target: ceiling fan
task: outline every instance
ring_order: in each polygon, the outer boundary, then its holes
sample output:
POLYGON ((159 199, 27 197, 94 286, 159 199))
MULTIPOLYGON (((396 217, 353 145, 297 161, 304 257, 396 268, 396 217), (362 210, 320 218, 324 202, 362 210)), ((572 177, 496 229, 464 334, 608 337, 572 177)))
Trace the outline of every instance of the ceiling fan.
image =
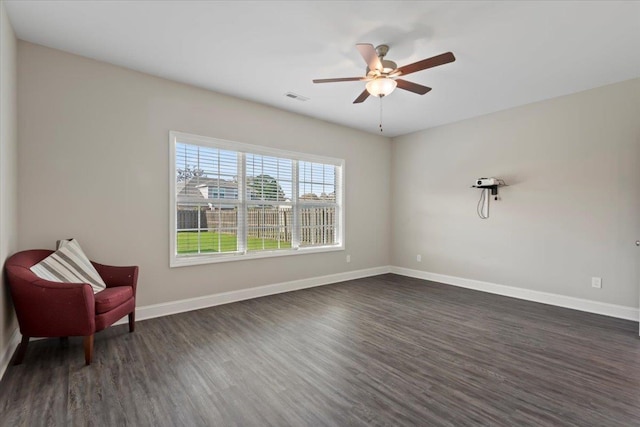
POLYGON ((356 47, 368 66, 364 77, 355 77, 320 79, 313 80, 314 83, 323 83, 357 81, 367 81, 366 89, 354 100, 354 104, 363 102, 371 95, 382 97, 388 95, 397 87, 421 95, 427 94, 431 88, 399 78, 398 77, 445 64, 455 61, 454 53, 448 52, 400 67, 394 62, 384 59, 389 50, 389 46, 384 44, 374 48, 372 44, 359 43, 356 47))

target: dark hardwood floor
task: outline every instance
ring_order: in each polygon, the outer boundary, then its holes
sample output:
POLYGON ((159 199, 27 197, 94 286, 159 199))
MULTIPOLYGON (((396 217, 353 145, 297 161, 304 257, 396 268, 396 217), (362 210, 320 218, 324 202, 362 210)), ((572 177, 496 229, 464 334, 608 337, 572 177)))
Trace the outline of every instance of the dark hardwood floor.
POLYGON ((257 299, 140 322, 135 333, 129 335, 126 324, 96 334, 93 365, 84 367, 82 338, 71 338, 66 348, 57 339, 32 342, 23 365, 9 367, 0 385, 0 422, 1 426, 74 425, 196 426, 205 425, 236 426, 413 425, 442 426, 493 425, 500 426, 640 426, 640 342, 637 323, 508 298, 389 274, 257 299))

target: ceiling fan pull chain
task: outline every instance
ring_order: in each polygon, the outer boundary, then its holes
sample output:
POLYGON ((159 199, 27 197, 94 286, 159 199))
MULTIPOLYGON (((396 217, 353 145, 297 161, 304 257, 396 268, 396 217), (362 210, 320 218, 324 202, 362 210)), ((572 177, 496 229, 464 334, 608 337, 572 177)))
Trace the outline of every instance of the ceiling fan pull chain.
POLYGON ((381 134, 383 132, 382 121, 382 100, 383 96, 380 96, 380 113, 379 126, 381 134))

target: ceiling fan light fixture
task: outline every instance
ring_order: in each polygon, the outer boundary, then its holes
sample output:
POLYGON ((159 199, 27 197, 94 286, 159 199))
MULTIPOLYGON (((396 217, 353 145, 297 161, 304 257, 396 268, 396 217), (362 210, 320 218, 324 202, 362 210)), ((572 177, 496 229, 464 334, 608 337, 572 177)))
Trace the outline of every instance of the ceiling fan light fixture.
POLYGON ((387 77, 382 77, 369 81, 366 85, 366 89, 371 95, 379 97, 386 96, 393 92, 397 85, 396 81, 387 77))

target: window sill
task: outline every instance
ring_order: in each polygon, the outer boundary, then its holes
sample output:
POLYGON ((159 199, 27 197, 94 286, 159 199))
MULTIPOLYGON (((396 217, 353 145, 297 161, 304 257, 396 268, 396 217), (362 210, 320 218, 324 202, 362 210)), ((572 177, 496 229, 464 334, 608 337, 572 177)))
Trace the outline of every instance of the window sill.
POLYGON ((271 251, 262 251, 243 254, 239 253, 233 253, 221 255, 201 254, 199 255, 171 256, 170 261, 170 268, 207 264, 258 259, 309 254, 329 252, 340 251, 344 251, 344 245, 303 248, 293 250, 271 251))

